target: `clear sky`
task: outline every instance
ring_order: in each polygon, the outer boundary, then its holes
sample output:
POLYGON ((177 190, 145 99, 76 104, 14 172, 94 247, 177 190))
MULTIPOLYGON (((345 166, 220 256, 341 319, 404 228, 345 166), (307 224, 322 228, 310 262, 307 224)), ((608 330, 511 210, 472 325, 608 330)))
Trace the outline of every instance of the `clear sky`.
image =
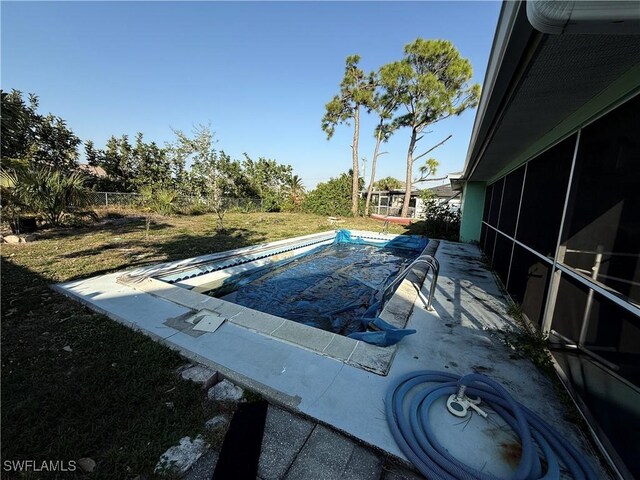
MULTIPOLYGON (((350 169, 352 127, 340 125, 329 142, 320 127, 325 103, 338 92, 346 56, 359 53, 364 71, 377 70, 381 65, 401 58, 404 45, 418 38, 451 40, 474 67, 474 82, 482 83, 501 4, 497 2, 55 2, 1 2, 1 89, 37 93, 42 112, 60 115, 80 138, 103 146, 110 135, 145 133, 145 139, 162 144, 173 139, 172 128, 190 131, 194 125, 210 123, 218 142, 216 147, 239 159, 244 151, 254 158, 262 156, 290 164, 308 188, 350 169)), ((476 110, 438 124, 422 141, 417 154, 451 133, 454 138, 432 153, 441 163, 437 176, 462 169, 476 110)), ((390 175, 403 179, 409 130, 399 130, 383 150, 389 153, 380 157, 377 178, 390 175)), ((375 117, 366 115, 361 129, 360 156, 368 159, 365 173, 369 174, 375 117)))

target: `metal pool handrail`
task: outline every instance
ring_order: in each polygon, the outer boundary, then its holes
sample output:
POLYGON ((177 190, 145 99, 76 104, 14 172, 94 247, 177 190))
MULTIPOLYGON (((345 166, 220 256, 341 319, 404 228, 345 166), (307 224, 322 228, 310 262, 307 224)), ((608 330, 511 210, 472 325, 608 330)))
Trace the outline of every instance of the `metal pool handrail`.
MULTIPOLYGON (((427 310, 432 310, 432 301, 437 283, 440 267, 439 261, 431 255, 424 254, 420 256, 405 268, 383 291, 381 299, 381 309, 384 308, 385 298, 390 290, 391 292, 408 274, 412 268, 420 264, 426 264, 433 272, 433 277, 427 301, 427 310)), ((428 272, 428 268, 425 274, 425 279, 428 272)))

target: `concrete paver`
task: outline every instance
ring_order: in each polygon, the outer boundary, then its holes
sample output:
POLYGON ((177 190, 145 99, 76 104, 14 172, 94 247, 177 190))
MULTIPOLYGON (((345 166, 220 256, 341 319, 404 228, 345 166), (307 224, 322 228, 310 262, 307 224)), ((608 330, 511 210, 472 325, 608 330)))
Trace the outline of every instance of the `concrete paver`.
POLYGON ((262 445, 262 450, 259 462, 258 476, 265 480, 279 480, 283 477, 304 445, 314 428, 315 424, 276 407, 269 406, 262 445))
POLYGON ((421 480, 424 478, 422 476, 407 469, 402 468, 394 466, 386 470, 380 480, 421 480))
POLYGON ((348 438, 319 424, 314 430, 303 448, 291 467, 285 478, 289 480, 323 479, 328 480, 340 480, 346 478, 353 480, 375 480, 379 478, 380 472, 371 461, 371 453, 367 451, 348 438))
POLYGON ((356 444, 353 450, 351 458, 348 463, 342 478, 345 480, 353 480, 376 479, 380 478, 382 470, 383 461, 381 457, 373 451, 360 445, 356 444))
MULTIPOLYGON (((374 451, 335 431, 274 406, 270 404, 267 416, 257 477, 260 480, 281 480, 288 479, 323 480, 329 479, 352 480, 377 480, 382 478, 396 480, 417 480, 422 478, 394 464, 384 465, 389 460, 374 451)), ((219 456, 219 452, 209 450, 201 456, 184 477, 185 480, 208 480, 212 478, 219 456)))

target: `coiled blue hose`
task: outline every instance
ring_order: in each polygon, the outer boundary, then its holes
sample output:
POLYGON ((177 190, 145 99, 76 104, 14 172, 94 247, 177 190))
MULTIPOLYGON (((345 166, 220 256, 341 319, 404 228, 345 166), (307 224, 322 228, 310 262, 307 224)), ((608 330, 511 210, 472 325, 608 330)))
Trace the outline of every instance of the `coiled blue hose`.
POLYGON ((536 414, 518 402, 498 383, 486 376, 479 374, 470 374, 463 376, 437 371, 419 371, 405 375, 397 380, 387 392, 385 404, 387 420, 393 436, 401 450, 423 475, 430 479, 457 480, 501 480, 494 476, 474 469, 455 458, 437 441, 429 421, 429 412, 432 405, 439 398, 457 393, 463 385, 468 394, 478 397, 504 419, 519 437, 522 448, 521 460, 510 480, 560 479, 560 464, 577 480, 597 480, 596 474, 580 453, 536 414), (414 393, 407 408, 408 392, 419 386, 418 392, 414 393), (541 459, 537 447, 543 452, 544 464, 541 459), (542 471, 546 462, 546 471, 542 471))

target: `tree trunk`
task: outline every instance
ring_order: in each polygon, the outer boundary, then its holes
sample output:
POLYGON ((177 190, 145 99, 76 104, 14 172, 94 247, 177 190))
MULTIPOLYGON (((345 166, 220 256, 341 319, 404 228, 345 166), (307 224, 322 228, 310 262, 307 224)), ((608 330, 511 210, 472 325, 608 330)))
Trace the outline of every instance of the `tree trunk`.
POLYGON ((375 147, 374 152, 372 159, 371 173, 370 182, 368 188, 365 207, 365 215, 369 215, 369 211, 374 182, 375 182, 375 177, 376 165, 379 149, 382 139, 382 133, 380 129, 377 134, 375 147))
POLYGON ((410 142, 407 154, 407 168, 406 170, 405 193, 401 215, 403 217, 408 217, 410 199, 411 195, 412 185, 412 177, 413 157, 413 153, 416 145, 417 133, 416 129, 413 128, 410 142))
POLYGON ((351 211, 354 216, 358 216, 359 204, 359 177, 358 173, 359 163, 358 151, 359 131, 359 105, 357 105, 354 112, 354 132, 352 150, 353 171, 352 184, 352 207, 351 211))

